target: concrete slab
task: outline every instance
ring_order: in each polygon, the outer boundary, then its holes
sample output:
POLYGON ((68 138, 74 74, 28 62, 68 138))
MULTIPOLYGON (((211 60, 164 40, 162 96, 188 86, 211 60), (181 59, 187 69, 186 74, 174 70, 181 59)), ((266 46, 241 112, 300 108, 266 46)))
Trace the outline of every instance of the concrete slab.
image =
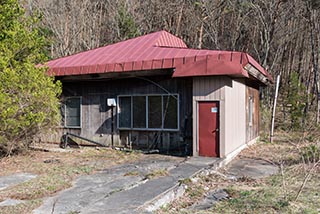
POLYGON ((14 185, 16 185, 30 180, 37 177, 38 176, 33 174, 27 173, 16 173, 18 174, 14 174, 7 176, 1 176, 0 179, 0 190, 2 190, 14 185))
POLYGON ((221 189, 211 192, 209 192, 206 198, 205 198, 201 201, 196 204, 195 204, 189 208, 188 209, 188 210, 192 210, 194 211, 210 209, 213 206, 220 201, 223 200, 229 199, 230 196, 228 194, 225 190, 221 189))
MULTIPOLYGON (((120 192, 127 192, 131 189, 141 185, 146 182, 146 174, 150 173, 155 170, 175 168, 174 167, 184 159, 173 160, 169 158, 163 157, 162 159, 150 160, 146 160, 130 164, 125 164, 105 170, 97 174, 80 177, 75 183, 73 187, 61 192, 56 196, 45 200, 44 204, 33 212, 34 214, 49 213, 54 210, 52 213, 63 213, 78 212, 85 213, 87 209, 93 209, 92 212, 95 211, 94 206, 100 202, 111 197, 111 196, 120 192)), ((118 198, 115 203, 112 202, 110 206, 118 206, 118 204, 123 204, 122 200, 118 198)), ((98 211, 104 213, 104 210, 98 211)))
POLYGON ((7 199, 1 202, 0 203, 0 207, 9 206, 13 206, 26 202, 22 200, 8 199, 7 199))
POLYGON ((266 161, 246 158, 244 159, 240 159, 234 160, 229 164, 227 168, 228 174, 237 177, 237 178, 246 177, 254 179, 258 179, 270 176, 279 172, 279 170, 278 166, 272 164, 266 161))
MULTIPOLYGON (((100 173, 79 178, 75 183, 73 187, 58 194, 57 196, 47 199, 41 207, 33 211, 34 214, 39 214, 50 213, 54 214, 73 213, 106 213, 110 214, 115 213, 142 213, 148 206, 152 211, 162 205, 158 202, 161 197, 173 190, 179 185, 179 180, 187 178, 193 175, 214 162, 218 160, 204 158, 202 163, 201 158, 191 158, 186 161, 182 159, 178 160, 172 160, 165 158, 161 160, 147 160, 130 164, 126 164, 106 170, 100 173), (164 169, 168 171, 168 175, 149 180, 147 180, 145 175, 155 170, 159 170, 164 169)), ((169 200, 164 200, 164 204, 169 200)), ((178 193, 181 195, 181 191, 178 193)))
MULTIPOLYGON (((244 159, 236 159, 230 162, 228 166, 226 167, 227 175, 220 175, 223 176, 227 179, 231 180, 235 180, 244 177, 254 179, 258 179, 266 177, 278 173, 279 169, 277 166, 263 160, 259 160, 255 159, 246 158, 244 159)), ((221 200, 225 200, 229 198, 227 192, 222 189, 211 192, 209 192, 206 197, 195 204, 185 210, 192 212, 197 212, 203 210, 209 209, 221 200)), ((219 172, 213 172, 216 174, 220 174, 219 172)))

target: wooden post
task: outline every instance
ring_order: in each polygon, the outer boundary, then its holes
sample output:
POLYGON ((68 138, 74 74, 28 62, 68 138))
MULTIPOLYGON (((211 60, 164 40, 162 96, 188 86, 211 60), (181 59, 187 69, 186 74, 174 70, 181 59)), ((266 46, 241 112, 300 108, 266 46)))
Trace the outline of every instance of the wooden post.
POLYGON ((276 106, 277 102, 278 92, 280 81, 280 75, 278 75, 277 78, 276 83, 276 87, 274 101, 272 115, 271 127, 270 134, 270 140, 271 144, 273 142, 274 130, 274 122, 275 118, 276 106))

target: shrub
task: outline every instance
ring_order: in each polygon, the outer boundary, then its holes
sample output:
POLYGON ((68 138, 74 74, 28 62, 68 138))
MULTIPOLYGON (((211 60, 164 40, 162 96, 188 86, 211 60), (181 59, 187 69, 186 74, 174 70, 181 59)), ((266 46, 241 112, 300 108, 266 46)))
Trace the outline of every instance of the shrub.
POLYGON ((40 20, 34 16, 26 17, 24 11, 19 5, 17 0, 2 0, 0 6, 0 104, 0 154, 10 154, 13 152, 27 147, 39 133, 43 132, 47 128, 56 123, 59 119, 58 109, 59 101, 57 97, 61 91, 61 86, 59 82, 55 83, 53 78, 46 75, 46 68, 37 66, 36 65, 47 60, 45 53, 46 41, 37 23, 40 20))

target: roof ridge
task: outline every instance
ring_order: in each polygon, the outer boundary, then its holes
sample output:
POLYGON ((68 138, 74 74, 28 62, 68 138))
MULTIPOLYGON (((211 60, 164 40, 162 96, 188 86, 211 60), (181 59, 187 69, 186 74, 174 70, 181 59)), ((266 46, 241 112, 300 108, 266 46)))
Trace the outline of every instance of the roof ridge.
POLYGON ((186 44, 179 38, 168 32, 164 30, 161 30, 136 37, 121 41, 109 44, 106 44, 102 46, 91 49, 86 50, 77 52, 72 54, 52 59, 49 61, 54 61, 59 60, 73 56, 83 54, 89 52, 93 52, 99 50, 104 49, 108 47, 110 48, 116 46, 117 46, 136 40, 140 40, 144 38, 149 38, 151 42, 144 45, 149 45, 152 47, 161 47, 182 48, 187 48, 186 44), (169 40, 174 40, 174 42, 173 42, 169 40))
POLYGON ((164 30, 162 30, 155 33, 159 33, 158 37, 156 39, 154 46, 157 47, 163 47, 180 48, 188 48, 184 41, 178 37, 164 30))

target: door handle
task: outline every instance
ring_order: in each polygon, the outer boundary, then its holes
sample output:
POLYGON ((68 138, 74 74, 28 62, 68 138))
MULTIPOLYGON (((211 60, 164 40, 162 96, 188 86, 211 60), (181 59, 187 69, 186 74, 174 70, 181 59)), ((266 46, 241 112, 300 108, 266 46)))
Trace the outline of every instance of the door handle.
POLYGON ((219 131, 218 127, 217 129, 213 130, 212 133, 216 132, 220 132, 219 131))

